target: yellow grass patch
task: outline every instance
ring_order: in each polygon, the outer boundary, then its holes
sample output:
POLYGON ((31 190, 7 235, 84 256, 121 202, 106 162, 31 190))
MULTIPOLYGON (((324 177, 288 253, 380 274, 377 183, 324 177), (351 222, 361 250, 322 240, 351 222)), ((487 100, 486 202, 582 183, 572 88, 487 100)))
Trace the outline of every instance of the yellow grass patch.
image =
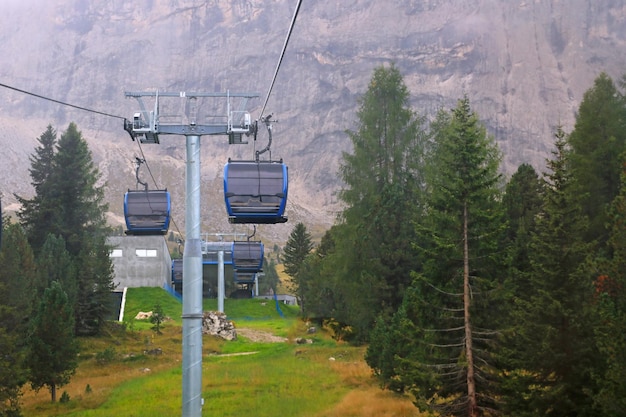
POLYGON ((387 391, 383 391, 373 385, 369 387, 360 387, 351 391, 336 405, 330 410, 323 413, 318 417, 334 417, 338 416, 347 417, 417 417, 422 415, 411 402, 408 397, 401 396, 387 391))
MULTIPOLYGON (((83 359, 79 360, 79 365, 69 384, 62 387, 57 387, 57 402, 64 391, 68 393, 71 401, 77 400, 80 404, 80 409, 87 409, 96 408, 107 400, 112 390, 123 382, 174 367, 180 367, 182 358, 180 346, 181 334, 181 328, 177 326, 166 326, 162 329, 164 334, 156 335, 150 331, 139 332, 125 336, 120 340, 114 336, 107 338, 81 338, 83 359), (111 363, 99 364, 96 359, 96 354, 108 348, 113 349, 115 353, 115 358, 111 363), (157 348, 163 350, 161 355, 144 355, 144 351, 157 348), (132 355, 140 359, 132 361, 132 355), (90 393, 86 391, 88 384, 90 393), (83 358, 89 356, 88 360, 83 358)), ((57 403, 52 405, 50 393, 47 388, 43 388, 38 392, 33 391, 29 385, 24 385, 20 404, 24 415, 34 415, 41 416, 56 415, 55 411, 61 406, 57 403)))
POLYGON ((333 371, 340 375, 343 382, 352 388, 344 398, 331 409, 316 417, 334 417, 338 416, 347 417, 418 417, 424 415, 414 405, 409 396, 382 390, 373 376, 371 370, 363 358, 365 348, 356 349, 352 347, 343 351, 335 352, 335 356, 326 356, 323 350, 316 355, 315 360, 326 360, 333 371))

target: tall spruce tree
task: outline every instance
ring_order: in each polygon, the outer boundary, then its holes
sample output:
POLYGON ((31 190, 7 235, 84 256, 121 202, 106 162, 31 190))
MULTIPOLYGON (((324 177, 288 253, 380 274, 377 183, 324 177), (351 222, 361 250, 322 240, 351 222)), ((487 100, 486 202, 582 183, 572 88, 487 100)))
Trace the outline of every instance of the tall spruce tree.
POLYGON ((71 255, 77 255, 81 250, 85 239, 104 240, 109 231, 106 225, 105 213, 108 207, 104 200, 104 190, 103 185, 99 184, 100 174, 92 159, 91 153, 86 142, 74 123, 70 123, 66 131, 61 134, 53 161, 53 173, 50 179, 54 195, 55 216, 50 232, 63 238, 71 255))
MULTIPOLYGON (((21 387, 27 381, 26 376, 27 375, 24 363, 25 352, 20 348, 18 338, 15 333, 9 333, 5 327, 6 322, 8 317, 12 316, 12 309, 8 306, 0 304, 0 352, 3 352, 0 356, 0 416, 7 417, 21 417, 19 400, 21 393, 21 387)), ((0 283, 0 291, 3 291, 3 287, 0 283)))
POLYGON ((585 236, 586 241, 597 240, 602 245, 607 241, 607 210, 611 202, 617 195, 619 190, 621 169, 619 157, 626 148, 626 102, 610 77, 605 73, 601 73, 595 80, 592 88, 585 92, 579 108, 574 129, 571 133, 568 142, 571 146, 571 156, 569 157, 572 173, 580 187, 581 201, 583 212, 589 219, 589 226, 585 236))
POLYGON ((336 300, 336 318, 354 329, 356 339, 365 340, 376 315, 383 309, 389 315, 400 306, 404 290, 410 285, 410 271, 417 268, 417 262, 411 251, 411 242, 415 240, 414 231, 410 226, 420 209, 419 188, 421 181, 422 148, 425 140, 425 133, 422 127, 424 120, 418 117, 409 106, 409 93, 398 68, 393 64, 387 67, 382 66, 375 69, 367 91, 359 101, 357 130, 347 132, 352 144, 352 152, 343 152, 340 170, 340 175, 345 185, 339 196, 346 205, 341 215, 342 227, 336 229, 337 253, 334 258, 337 263, 333 292, 336 300))
POLYGON ((35 288, 36 266, 34 256, 23 229, 19 224, 11 223, 6 225, 0 256, 0 285, 4 286, 0 294, 0 305, 11 307, 11 313, 6 313, 4 325, 8 332, 18 336, 18 345, 23 347, 25 343, 25 335, 27 334, 28 324, 35 300, 34 296, 35 288))
POLYGON ((37 289, 37 295, 39 299, 42 296, 46 288, 50 286, 52 282, 57 281, 62 285, 67 295, 71 305, 74 306, 76 302, 77 283, 75 266, 70 255, 66 249, 65 243, 62 237, 58 237, 50 234, 46 239, 36 260, 37 270, 37 277, 35 285, 37 289))
POLYGON ((51 394, 51 401, 56 402, 56 390, 69 382, 77 367, 77 355, 79 351, 78 344, 74 335, 74 319, 71 306, 65 293, 59 283, 55 281, 45 291, 31 324, 28 361, 30 370, 30 378, 33 389, 38 390, 46 386, 51 394))
POLYGON ((302 278, 301 269, 304 261, 314 247, 311 236, 306 227, 301 221, 293 229, 283 250, 282 260, 285 273, 291 277, 291 285, 292 289, 300 301, 301 308, 304 308, 305 301, 304 298, 306 282, 303 282, 302 278))
MULTIPOLYGON (((502 241, 503 221, 501 198, 502 177, 499 173, 500 154, 494 142, 471 109, 468 97, 464 97, 450 113, 441 111, 433 126, 435 142, 426 164, 426 214, 417 226, 422 239, 418 244, 419 257, 424 260, 423 271, 416 273, 412 287, 407 291, 401 308, 388 328, 400 338, 388 338, 396 347, 382 343, 384 350, 377 357, 384 363, 392 358, 397 386, 409 387, 420 409, 430 409, 445 415, 463 415, 474 417, 494 408, 493 361, 489 353, 497 323, 494 319, 500 308, 496 296, 503 280, 503 259, 499 245, 502 241)), ((381 375, 389 369, 381 368, 381 375)))
POLYGON ((75 322, 77 335, 93 335, 99 333, 106 321, 112 307, 112 300, 110 294, 115 288, 113 281, 113 266, 109 257, 110 248, 102 238, 98 239, 83 240, 83 246, 75 261, 77 268, 76 301, 74 307, 75 322))
POLYGON ((312 319, 321 322, 335 317, 336 306, 334 299, 334 280, 336 271, 334 258, 335 250, 334 234, 338 226, 333 226, 322 236, 321 241, 314 252, 308 255, 303 264, 301 271, 303 275, 302 279, 307 283, 304 296, 307 301, 306 315, 308 319, 312 319))
POLYGON ((56 130, 50 124, 38 139, 39 146, 35 149, 35 153, 29 157, 31 165, 30 169, 31 183, 36 195, 30 199, 15 195, 21 206, 18 216, 22 225, 25 229, 31 246, 37 254, 46 239, 55 214, 54 200, 50 180, 53 173, 54 156, 57 137, 56 130))
POLYGON ((596 323, 591 305, 592 297, 592 279, 583 268, 585 258, 592 253, 592 246, 582 237, 587 229, 587 222, 580 199, 579 188, 569 166, 567 137, 560 126, 555 135, 555 148, 552 159, 548 161, 548 172, 543 175, 545 181, 543 202, 529 249, 531 268, 528 287, 516 294, 514 315, 516 322, 515 331, 510 336, 508 343, 514 353, 504 386, 508 391, 503 397, 503 409, 506 415, 517 416, 549 415, 554 416, 590 416, 597 415, 593 405, 593 371, 598 358, 594 348, 593 330, 596 323))
POLYGON ((278 274, 276 270, 276 260, 272 258, 265 257, 263 264, 263 278, 259 282, 259 292, 262 294, 269 294, 270 290, 276 293, 278 285, 280 281, 278 274))
POLYGON ((104 190, 100 180, 100 174, 94 163, 86 142, 74 123, 70 123, 67 129, 56 143, 56 134, 50 126, 40 139, 41 145, 31 159, 31 175, 36 194, 31 200, 20 198, 24 208, 20 213, 20 220, 39 254, 49 234, 62 240, 70 257, 76 281, 73 285, 67 281, 70 277, 65 277, 64 285, 71 298, 75 298, 74 312, 77 332, 87 334, 98 332, 109 307, 108 294, 113 287, 113 271, 106 240, 109 231, 105 219, 107 206, 104 202, 104 190))
POLYGON ((598 415, 615 416, 626 416, 626 353, 626 284, 626 223, 624 219, 626 215, 626 165, 622 165, 622 170, 620 191, 617 197, 613 200, 609 213, 609 219, 608 228, 610 232, 608 241, 610 257, 599 257, 591 263, 590 270, 595 272, 594 304, 598 311, 600 320, 595 328, 595 335, 597 343, 598 356, 602 361, 603 369, 595 369, 594 378, 598 386, 598 391, 595 397, 595 402, 598 407, 598 415))
POLYGON ((531 237, 535 231, 537 215, 541 209, 542 203, 543 185, 539 176, 533 167, 527 164, 522 164, 512 176, 507 184, 503 200, 507 222, 505 240, 502 246, 509 251, 509 286, 513 293, 528 293, 530 289, 529 276, 531 268, 529 253, 529 248, 531 237))
POLYGON ((27 343, 28 326, 32 311, 33 294, 35 275, 35 265, 32 251, 22 227, 5 219, 3 226, 4 230, 2 244, 0 251, 0 290, 0 416, 20 417, 19 399, 21 394, 21 387, 27 382, 27 367, 25 362, 27 343))

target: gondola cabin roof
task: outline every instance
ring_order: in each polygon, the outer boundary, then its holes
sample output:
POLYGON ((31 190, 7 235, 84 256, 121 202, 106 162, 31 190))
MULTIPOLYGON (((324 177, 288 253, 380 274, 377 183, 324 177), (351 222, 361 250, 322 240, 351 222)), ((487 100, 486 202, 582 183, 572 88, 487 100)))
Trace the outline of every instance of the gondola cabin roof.
POLYGON ((288 173, 287 166, 281 162, 275 161, 229 161, 224 167, 224 193, 227 212, 231 223, 239 224, 244 223, 264 224, 285 223, 287 219, 284 214, 288 191, 288 173))
POLYGON ((124 213, 127 230, 125 234, 134 235, 162 235, 166 234, 169 228, 171 207, 170 193, 166 190, 129 190, 124 197, 124 213))

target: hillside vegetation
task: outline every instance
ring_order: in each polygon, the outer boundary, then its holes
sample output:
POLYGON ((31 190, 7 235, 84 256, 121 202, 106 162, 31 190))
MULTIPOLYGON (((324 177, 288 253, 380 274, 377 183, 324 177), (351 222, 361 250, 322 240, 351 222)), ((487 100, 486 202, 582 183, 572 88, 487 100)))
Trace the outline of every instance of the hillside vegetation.
MULTIPOLYGON (((297 307, 280 305, 284 318, 280 316, 273 300, 225 300, 225 311, 239 329, 251 329, 288 338, 288 343, 253 341, 241 336, 235 341, 227 342, 212 336, 203 337, 203 416, 275 416, 280 415, 321 417, 340 416, 418 416, 419 412, 407 397, 380 390, 363 360, 364 349, 333 340, 330 334, 322 330, 307 335, 308 326, 297 317, 297 307), (313 339, 313 344, 299 345, 293 341, 298 337, 313 339)), ((79 367, 70 384, 61 388, 70 397, 68 402, 51 404, 47 391, 34 392, 27 390, 22 398, 23 414, 30 416, 126 416, 144 417, 180 415, 182 378, 181 360, 182 342, 181 304, 163 290, 156 288, 129 289, 124 324, 110 323, 105 336, 80 338, 81 350, 79 367), (162 334, 155 334, 149 322, 133 319, 139 311, 152 311, 157 303, 168 317, 162 328, 162 334)), ((205 300, 205 310, 215 310, 217 300, 205 300)))

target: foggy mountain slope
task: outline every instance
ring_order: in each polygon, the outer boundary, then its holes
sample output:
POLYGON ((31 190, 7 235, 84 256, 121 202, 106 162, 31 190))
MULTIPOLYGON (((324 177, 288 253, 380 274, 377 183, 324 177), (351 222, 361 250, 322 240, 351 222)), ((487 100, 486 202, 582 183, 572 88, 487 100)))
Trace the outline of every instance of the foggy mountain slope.
MULTIPOLYGON (((289 224, 261 227, 273 239, 285 238, 297 220, 320 229, 330 226, 339 207, 335 193, 341 187, 337 174, 341 152, 351 150, 345 129, 356 129, 357 98, 366 91, 374 67, 394 62, 400 69, 411 94, 411 104, 418 113, 431 116, 441 107, 450 108, 465 93, 505 154, 504 169, 509 175, 524 161, 542 169, 551 149, 553 127, 560 122, 571 131, 580 99, 602 70, 616 80, 626 71, 626 6, 619 0, 397 0, 385 1, 365 0, 304 2, 265 113, 276 117, 272 157, 283 158, 290 171, 289 224)), ((0 29, 0 83, 128 119, 139 109, 135 100, 124 98, 124 91, 257 92, 260 97, 249 102, 248 109, 256 119, 264 102, 297 1, 293 0, 145 0, 141 1, 13 0, 4 1, 0 29)), ((107 197, 114 215, 120 218, 122 193, 135 185, 132 161, 140 151, 122 128, 122 119, 89 113, 0 88, 0 141, 6 163, 0 163, 1 189, 9 206, 14 192, 29 194, 28 158, 49 122, 61 132, 74 120, 86 138, 107 183, 107 197)), ((226 137, 202 137, 203 230, 214 232, 234 229, 226 221, 222 195, 221 172, 228 158, 252 158, 255 145, 228 146, 226 137)), ((177 224, 184 231, 184 137, 161 136, 161 144, 142 146, 157 182, 172 192, 177 224)), ((225 112, 220 108, 202 108, 201 116, 225 112)), ((255 149, 265 146, 267 135, 262 131, 255 149)))

